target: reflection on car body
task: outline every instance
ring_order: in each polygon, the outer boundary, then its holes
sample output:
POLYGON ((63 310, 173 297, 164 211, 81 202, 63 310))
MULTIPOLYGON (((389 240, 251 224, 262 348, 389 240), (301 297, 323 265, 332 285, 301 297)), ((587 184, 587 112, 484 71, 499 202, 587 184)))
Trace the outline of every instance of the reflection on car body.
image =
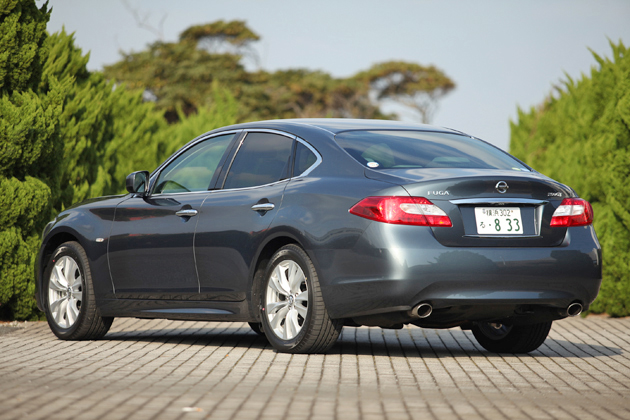
POLYGON ((498 352, 530 352, 542 345, 554 320, 576 315, 588 308, 597 295, 601 281, 601 249, 592 226, 592 207, 569 187, 538 173, 503 151, 475 138, 449 129, 390 121, 327 119, 298 119, 248 123, 217 129, 194 139, 152 172, 133 172, 126 181, 129 194, 88 200, 64 211, 46 227, 37 265, 37 302, 46 313, 51 329, 62 340, 103 338, 115 317, 167 318, 181 320, 246 321, 280 352, 324 352, 334 344, 342 328, 362 325, 398 328, 410 323, 421 327, 470 329, 483 348, 498 352))

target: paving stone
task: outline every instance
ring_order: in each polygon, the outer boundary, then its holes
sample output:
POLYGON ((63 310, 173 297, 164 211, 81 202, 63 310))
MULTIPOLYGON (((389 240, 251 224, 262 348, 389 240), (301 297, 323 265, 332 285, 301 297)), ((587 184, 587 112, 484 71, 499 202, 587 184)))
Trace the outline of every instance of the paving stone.
POLYGON ((396 331, 376 328, 345 328, 337 344, 326 355, 293 355, 276 353, 262 337, 256 336, 245 323, 214 323, 159 320, 116 319, 110 332, 100 341, 66 342, 57 339, 43 322, 27 324, 0 334, 0 419, 116 419, 288 419, 297 417, 309 419, 584 419, 630 419, 630 319, 590 317, 556 321, 547 340, 539 350, 527 355, 494 354, 483 351, 470 332, 457 329, 437 330, 408 327, 396 331))

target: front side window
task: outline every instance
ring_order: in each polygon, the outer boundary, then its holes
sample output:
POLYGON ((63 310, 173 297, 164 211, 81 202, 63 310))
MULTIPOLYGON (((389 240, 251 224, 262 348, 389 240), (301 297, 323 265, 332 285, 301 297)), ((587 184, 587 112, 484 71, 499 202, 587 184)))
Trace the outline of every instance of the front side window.
POLYGON ((293 139, 284 136, 268 133, 254 133, 248 133, 234 159, 224 184, 224 189, 245 188, 276 182, 289 176, 289 164, 293 143, 293 139))
POLYGON ((374 130, 372 131, 352 131, 342 132, 336 135, 336 141, 343 148, 356 160, 369 168, 378 170, 397 169, 433 168, 467 168, 513 170, 529 172, 529 169, 508 154, 480 140, 457 134, 414 131, 374 130))
POLYGON ((174 193, 200 191, 208 190, 213 177, 216 170, 226 149, 236 134, 230 134, 211 138, 195 145, 183 153, 165 167, 160 173, 153 192, 156 194, 167 193, 174 193))

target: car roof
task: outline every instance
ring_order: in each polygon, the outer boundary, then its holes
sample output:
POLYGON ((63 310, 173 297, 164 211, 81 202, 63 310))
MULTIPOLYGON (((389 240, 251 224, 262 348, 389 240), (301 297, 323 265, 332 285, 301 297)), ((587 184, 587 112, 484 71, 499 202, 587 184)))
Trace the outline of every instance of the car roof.
POLYGON ((451 129, 424 124, 387 120, 365 119, 323 118, 302 118, 300 119, 281 119, 244 123, 230 126, 219 129, 221 131, 236 129, 245 129, 260 128, 292 131, 291 128, 305 128, 309 127, 326 131, 333 135, 343 131, 354 130, 375 130, 379 129, 390 130, 405 130, 443 132, 462 134, 461 132, 451 129))

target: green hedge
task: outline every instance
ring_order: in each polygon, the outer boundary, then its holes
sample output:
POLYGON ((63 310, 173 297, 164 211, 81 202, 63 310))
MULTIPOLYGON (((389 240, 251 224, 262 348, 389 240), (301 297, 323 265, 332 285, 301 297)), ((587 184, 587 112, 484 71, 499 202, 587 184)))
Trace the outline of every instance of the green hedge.
POLYGON ((590 75, 584 75, 577 81, 570 78, 538 107, 525 111, 519 110, 517 123, 511 123, 511 153, 546 175, 572 186, 579 195, 592 203, 595 215, 594 225, 603 249, 603 281, 600 294, 590 310, 596 313, 605 312, 613 316, 630 316, 630 52, 621 41, 617 45, 611 42, 612 58, 603 58, 593 52, 597 65, 592 68, 590 75))
POLYGON ((10 313, 16 318, 28 318, 33 315, 34 305, 32 297, 34 291, 33 274, 34 256, 38 246, 40 232, 50 213, 51 205, 58 191, 56 186, 60 177, 61 143, 58 124, 65 92, 68 87, 52 79, 46 89, 39 88, 46 51, 43 46, 46 39, 45 27, 49 17, 49 12, 44 4, 39 10, 33 1, 23 0, 0 0, 0 313, 10 313))

